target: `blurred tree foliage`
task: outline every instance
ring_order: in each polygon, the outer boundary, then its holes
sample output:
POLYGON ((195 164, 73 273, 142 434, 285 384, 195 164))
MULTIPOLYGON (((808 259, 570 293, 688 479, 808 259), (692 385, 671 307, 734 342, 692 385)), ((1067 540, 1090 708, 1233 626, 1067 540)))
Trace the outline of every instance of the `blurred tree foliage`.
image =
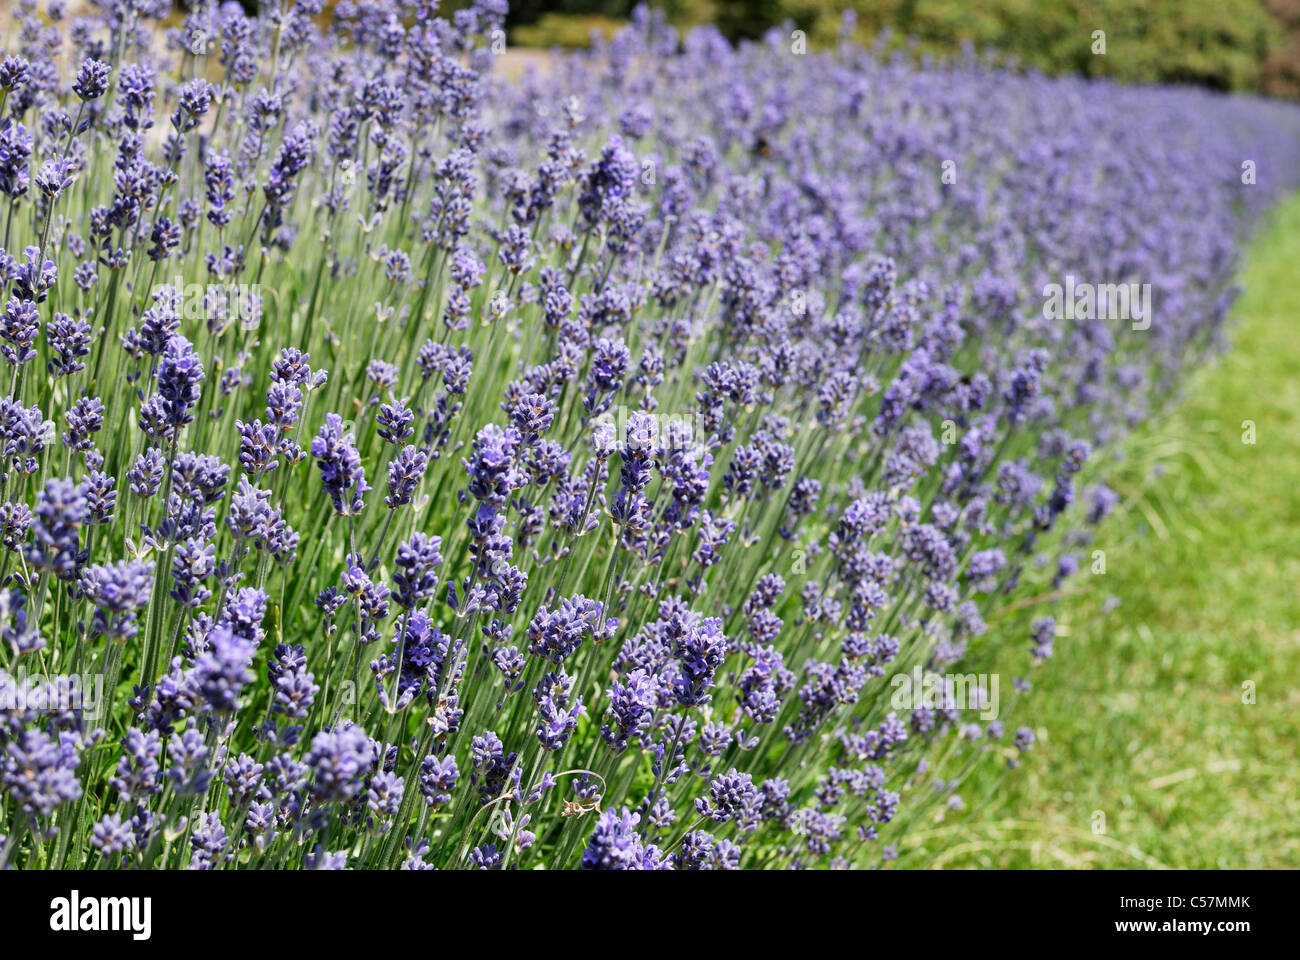
MULTIPOLYGON (((995 50, 1021 65, 1050 73, 1073 72, 1131 82, 1186 82, 1223 90, 1259 90, 1277 95, 1300 96, 1300 0, 844 0, 838 4, 814 0, 672 0, 661 5, 674 23, 685 26, 714 21, 731 39, 757 37, 770 27, 788 21, 807 32, 814 44, 834 42, 843 9, 856 11, 858 38, 869 43, 887 28, 891 46, 939 56, 951 55, 969 43, 979 50, 995 50), (1105 56, 1092 53, 1095 30, 1105 31, 1105 56)), ((512 0, 510 20, 514 41, 531 45, 581 45, 593 27, 604 31, 630 14, 632 0, 512 0)))
POLYGON ((1300 0, 1267 0, 1267 8, 1271 15, 1282 26, 1282 33, 1278 43, 1273 45, 1263 67, 1260 88, 1272 94, 1300 98, 1300 0))

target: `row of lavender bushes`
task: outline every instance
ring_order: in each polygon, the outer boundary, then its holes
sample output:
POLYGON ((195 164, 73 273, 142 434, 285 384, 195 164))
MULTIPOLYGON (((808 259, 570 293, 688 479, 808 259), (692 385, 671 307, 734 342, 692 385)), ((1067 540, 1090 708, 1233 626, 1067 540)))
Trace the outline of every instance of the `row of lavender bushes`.
POLYGON ((1008 75, 973 61, 919 70, 851 46, 805 55, 782 31, 735 49, 709 28, 681 36, 644 8, 609 44, 502 79, 502 0, 439 17, 434 3, 271 0, 258 20, 210 2, 168 27, 165 1, 99 0, 88 19, 18 0, 0 35, 1 393, 0 865, 28 868, 727 868, 876 866, 906 852, 907 830, 967 813, 961 783, 982 762, 1013 766, 1034 741, 1029 677, 1053 650, 1052 594, 1088 560, 1093 529, 1118 499, 1099 479, 1096 452, 1148 417, 1221 342, 1238 247, 1252 221, 1296 179, 1300 118, 1292 107, 1200 93, 1008 75), (1152 321, 1048 319, 1042 289, 1069 276, 1091 283, 1151 283, 1152 321), (893 676, 924 672, 1005 676, 999 703, 895 703, 893 676))

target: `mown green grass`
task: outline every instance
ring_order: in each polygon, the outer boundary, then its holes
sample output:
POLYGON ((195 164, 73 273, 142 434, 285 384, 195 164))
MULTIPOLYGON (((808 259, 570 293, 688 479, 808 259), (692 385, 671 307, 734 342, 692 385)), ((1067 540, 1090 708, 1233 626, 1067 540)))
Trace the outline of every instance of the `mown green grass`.
MULTIPOLYGON (((955 840, 956 822, 939 823, 908 838, 921 860, 942 867, 1247 868, 1300 866, 1300 195, 1275 210, 1247 251, 1228 353, 1195 376, 1176 409, 1131 436, 1123 460, 1103 466, 1102 476, 1126 497, 1123 507, 1100 528, 1094 548, 1106 551, 1105 575, 1084 575, 1056 613, 1059 624, 1055 659, 1038 672, 1027 710, 1039 744, 955 840), (1255 424, 1256 443, 1243 443, 1243 420, 1255 424), (1254 684, 1254 704, 1243 702, 1246 683, 1254 684)), ((987 771, 962 791, 970 799, 982 798, 998 771, 987 771)))

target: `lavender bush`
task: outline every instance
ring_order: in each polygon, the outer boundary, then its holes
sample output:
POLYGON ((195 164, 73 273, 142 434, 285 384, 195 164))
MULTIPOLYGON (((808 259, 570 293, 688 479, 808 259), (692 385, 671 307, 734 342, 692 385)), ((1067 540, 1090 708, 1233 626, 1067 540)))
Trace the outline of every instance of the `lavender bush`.
POLYGON ((1220 342, 1239 242, 1255 216, 1296 179, 1300 116, 1288 106, 1184 90, 1142 89, 1001 73, 974 61, 920 69, 851 46, 803 55, 786 30, 737 49, 708 28, 680 36, 645 9, 613 41, 508 82, 492 69, 503 40, 503 0, 438 17, 435 3, 277 1, 251 20, 234 4, 206 4, 165 30, 166 1, 98 0, 96 18, 67 20, 59 0, 17 3, 0 39, 0 353, 3 357, 0 597, 0 865, 27 867, 688 869, 872 866, 893 858, 908 827, 962 811, 962 780, 981 762, 1014 765, 1035 734, 940 700, 896 709, 892 676, 992 673, 1016 678, 1013 702, 1052 647, 1051 594, 1088 559, 1090 528, 1114 505, 1093 453, 1148 416, 1220 342), (1063 319, 1044 309, 1045 288, 1149 283, 1147 317, 1116 317, 1115 290, 1063 319))

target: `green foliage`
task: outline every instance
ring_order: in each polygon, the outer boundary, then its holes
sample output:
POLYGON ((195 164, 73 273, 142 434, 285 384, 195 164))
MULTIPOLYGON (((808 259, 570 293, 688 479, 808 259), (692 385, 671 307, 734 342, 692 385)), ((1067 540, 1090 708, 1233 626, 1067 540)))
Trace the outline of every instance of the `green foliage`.
MULTIPOLYGON (((1182 4, 1151 0, 1001 0, 975 5, 958 0, 888 0, 859 4, 859 30, 871 34, 887 26, 900 38, 915 37, 922 52, 949 53, 965 44, 1000 50, 1023 64, 1051 73, 1074 72, 1132 82, 1192 82, 1220 89, 1255 89, 1275 24, 1258 0, 1226 0, 1213 4, 1182 4), (1093 53, 1094 31, 1105 31, 1105 54, 1093 53)), ((823 9, 814 19, 824 32, 835 27, 825 22, 835 18, 823 9)))
MULTIPOLYGON (((851 7, 857 14, 857 39, 868 42, 887 29, 891 48, 913 48, 918 55, 952 56, 969 44, 979 51, 992 50, 1024 66, 1052 74, 1079 73, 1134 83, 1192 83, 1222 90, 1255 90, 1284 95, 1300 93, 1300 3, 1295 0, 1217 0, 1213 4, 1159 0, 904 0, 856 0, 832 5, 818 0, 676 0, 663 6, 672 22, 685 26, 712 21, 730 38, 757 37, 770 27, 788 20, 824 45, 836 41, 842 11, 851 7), (1094 30, 1105 32, 1105 55, 1094 54, 1094 30)), ((525 8, 512 13, 513 41, 528 46, 582 46, 591 27, 629 16, 634 3, 569 1, 544 15, 525 8)))
POLYGON ((599 33, 608 38, 623 22, 599 14, 579 15, 564 15, 553 13, 545 13, 535 23, 516 27, 511 34, 511 43, 528 47, 545 48, 558 47, 568 49, 584 48, 590 45, 593 32, 599 33))

